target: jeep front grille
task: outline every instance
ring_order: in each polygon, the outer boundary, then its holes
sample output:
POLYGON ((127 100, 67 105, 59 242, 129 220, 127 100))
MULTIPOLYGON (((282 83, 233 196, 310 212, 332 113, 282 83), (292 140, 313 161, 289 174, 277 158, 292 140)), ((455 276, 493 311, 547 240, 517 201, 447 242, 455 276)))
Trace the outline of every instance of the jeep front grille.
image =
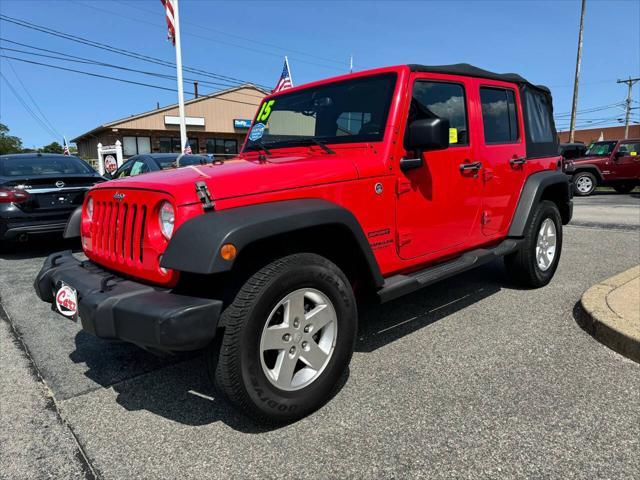
POLYGON ((144 260, 144 239, 147 210, 147 206, 123 201, 98 200, 94 202, 94 209, 91 235, 93 244, 92 249, 93 255, 114 262, 123 262, 129 265, 142 265, 144 260))

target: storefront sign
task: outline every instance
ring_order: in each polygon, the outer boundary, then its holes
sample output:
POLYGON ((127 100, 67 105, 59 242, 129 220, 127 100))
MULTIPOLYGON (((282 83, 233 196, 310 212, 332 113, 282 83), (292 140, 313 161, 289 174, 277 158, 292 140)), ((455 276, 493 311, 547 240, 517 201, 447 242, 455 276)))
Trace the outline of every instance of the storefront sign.
POLYGON ((234 119, 234 128, 239 129, 246 129, 250 128, 251 124, 251 120, 249 119, 234 119))

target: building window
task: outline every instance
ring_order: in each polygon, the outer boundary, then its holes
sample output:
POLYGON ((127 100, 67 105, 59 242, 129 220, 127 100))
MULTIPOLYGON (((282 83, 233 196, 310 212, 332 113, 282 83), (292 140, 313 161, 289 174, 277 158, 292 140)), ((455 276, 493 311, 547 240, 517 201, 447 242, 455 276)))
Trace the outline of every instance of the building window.
POLYGON ((214 139, 207 139, 206 144, 206 152, 212 154, 222 154, 233 155, 237 154, 238 149, 238 145, 237 140, 233 139, 226 139, 216 138, 214 139))
MULTIPOLYGON (((160 137, 159 140, 159 153, 181 153, 183 149, 180 144, 180 138, 160 137)), ((188 141, 191 147, 193 155, 199 153, 198 146, 198 138, 189 138, 188 141)))
POLYGON ((151 150, 150 145, 150 137, 123 136, 123 152, 124 156, 131 156, 135 155, 140 154, 150 153, 151 150))
POLYGON ((515 96, 513 90, 494 88, 480 88, 481 104, 484 129, 485 143, 513 143, 518 141, 518 125, 516 113, 515 96))
POLYGON ((160 137, 159 140, 159 152, 162 153, 171 153, 172 151, 172 139, 168 137, 160 137))

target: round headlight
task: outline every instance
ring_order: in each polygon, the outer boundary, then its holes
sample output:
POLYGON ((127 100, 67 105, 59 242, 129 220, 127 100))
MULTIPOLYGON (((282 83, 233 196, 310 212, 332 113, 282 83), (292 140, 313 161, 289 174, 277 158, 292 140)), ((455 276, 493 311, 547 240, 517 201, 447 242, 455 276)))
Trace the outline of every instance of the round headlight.
POLYGON ((92 197, 90 197, 87 202, 86 207, 86 211, 88 220, 92 220, 93 212, 93 201, 92 197))
POLYGON ((174 222, 175 218, 174 209, 170 202, 165 201, 160 205, 159 214, 159 225, 162 232, 164 236, 168 239, 170 239, 173 233, 174 227, 174 222))

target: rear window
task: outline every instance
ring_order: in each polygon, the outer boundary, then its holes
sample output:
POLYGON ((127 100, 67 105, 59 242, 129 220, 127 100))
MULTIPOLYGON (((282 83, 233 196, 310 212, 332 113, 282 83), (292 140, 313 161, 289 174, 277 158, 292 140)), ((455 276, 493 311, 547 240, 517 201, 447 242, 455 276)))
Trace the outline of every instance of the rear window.
POLYGON ((9 177, 25 177, 55 175, 91 174, 96 173, 91 167, 81 160, 76 157, 70 156, 39 156, 27 157, 9 156, 4 158, 0 157, 0 176, 9 177))
POLYGON ((514 143, 518 141, 519 137, 516 109, 515 94, 513 90, 489 87, 482 87, 480 90, 482 114, 483 119, 485 143, 489 144, 504 143, 514 143))

